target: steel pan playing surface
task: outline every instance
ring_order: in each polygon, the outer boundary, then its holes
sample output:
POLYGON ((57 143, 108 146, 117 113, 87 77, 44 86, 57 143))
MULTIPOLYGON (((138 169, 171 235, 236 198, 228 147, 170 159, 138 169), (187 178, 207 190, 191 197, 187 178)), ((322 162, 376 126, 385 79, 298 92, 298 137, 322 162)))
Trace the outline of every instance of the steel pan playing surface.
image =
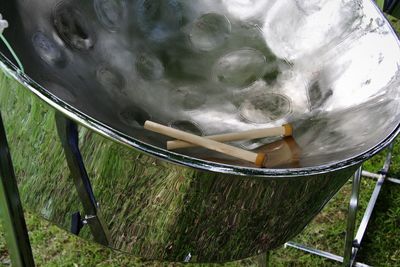
MULTIPOLYGON (((6 35, 21 58, 28 76, 15 74, 4 56, 3 67, 49 104, 88 127, 119 142, 169 161, 215 173, 205 173, 159 161, 144 155, 144 166, 158 166, 156 173, 165 172, 165 176, 147 178, 161 186, 152 185, 154 192, 120 195, 130 208, 122 212, 116 209, 117 204, 104 187, 95 187, 95 194, 100 199, 115 241, 122 237, 130 240, 117 242, 113 246, 146 258, 179 260, 190 251, 200 261, 222 261, 240 258, 278 246, 298 232, 340 187, 357 165, 384 147, 397 133, 399 118, 398 66, 400 53, 398 40, 383 16, 371 1, 238 1, 45 1, 9 1, 1 11, 12 24, 6 35), (206 135, 272 126, 288 122, 295 125, 295 138, 302 150, 299 168, 258 169, 220 164, 203 160, 210 157, 219 157, 203 150, 184 150, 182 154, 164 151, 166 138, 143 130, 142 125, 146 118, 206 135), (184 176, 187 184, 181 196, 174 196, 174 180, 184 176), (236 192, 233 206, 224 206, 224 201, 231 196, 232 189, 236 192), (160 227, 153 218, 169 218, 171 223, 160 227), (170 201, 158 203, 161 192, 171 197, 170 201), (149 237, 154 229, 164 234, 153 239, 149 237), (145 248, 160 246, 150 256, 145 248), (152 205, 161 208, 150 213, 152 205), (163 184, 171 176, 171 185, 163 184), (264 178, 252 178, 239 176, 260 176, 264 178), (218 221, 220 227, 210 230, 218 221), (210 185, 201 184, 209 178, 210 185), (125 229, 118 229, 118 225, 126 225, 125 229), (248 235, 237 234, 240 229, 248 235)), ((30 207, 38 211, 47 206, 53 207, 47 214, 48 219, 65 225, 72 208, 54 204, 56 199, 71 198, 72 190, 41 197, 23 194, 30 207)), ((131 176, 137 191, 148 186, 135 180, 148 175, 129 174, 119 177, 111 171, 119 168, 108 166, 106 173, 93 171, 94 185, 110 177, 118 184, 131 176)), ((56 192, 60 185, 49 183, 45 177, 35 182, 45 191, 56 192)), ((253 149, 271 140, 258 140, 254 143, 244 142, 236 145, 253 149)), ((68 177, 55 163, 54 172, 67 181, 68 177)), ((120 167, 140 164, 128 157, 120 167)), ((28 138, 21 133, 21 138, 30 141, 31 146, 40 141, 28 138)), ((32 169, 32 163, 21 161, 21 167, 32 169)), ((102 144, 91 144, 101 150, 102 144)))

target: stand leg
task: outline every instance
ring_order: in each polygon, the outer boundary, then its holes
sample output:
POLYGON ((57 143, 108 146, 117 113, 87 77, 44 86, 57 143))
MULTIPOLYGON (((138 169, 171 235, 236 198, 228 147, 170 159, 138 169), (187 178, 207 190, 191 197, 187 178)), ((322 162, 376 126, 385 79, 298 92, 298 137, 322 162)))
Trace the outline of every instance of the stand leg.
POLYGON ((344 257, 343 266, 353 266, 354 262, 352 258, 353 253, 354 237, 354 233, 356 225, 356 216, 358 207, 359 199, 360 184, 361 180, 362 168, 361 166, 356 172, 353 177, 352 191, 350 199, 349 209, 348 216, 347 227, 345 243, 344 257))
POLYGON ((396 184, 400 184, 400 180, 399 179, 387 177, 391 162, 392 156, 393 142, 389 148, 384 165, 381 171, 378 174, 362 171, 361 167, 353 177, 352 193, 350 200, 347 222, 347 231, 346 235, 344 257, 343 257, 327 252, 308 247, 294 242, 287 242, 284 247, 290 247, 312 254, 319 256, 342 263, 343 263, 343 266, 349 266, 364 267, 368 265, 357 262, 355 262, 356 257, 371 217, 382 187, 385 181, 392 182, 396 184), (358 208, 361 175, 372 178, 377 179, 374 191, 371 195, 369 202, 364 214, 356 235, 354 235, 357 208, 358 208))
POLYGON ((24 266, 34 266, 34 262, 26 224, 19 194, 17 184, 7 140, 3 122, 0 114, 0 174, 1 178, 0 187, 0 199, 1 217, 4 228, 7 245, 13 266, 21 267, 24 266))
POLYGON ((77 125, 71 120, 58 112, 56 115, 56 121, 58 134, 61 140, 64 151, 71 174, 81 202, 85 211, 84 222, 88 224, 95 240, 97 242, 106 246, 110 244, 110 237, 107 225, 104 220, 93 192, 92 188, 79 148, 79 142, 77 125))

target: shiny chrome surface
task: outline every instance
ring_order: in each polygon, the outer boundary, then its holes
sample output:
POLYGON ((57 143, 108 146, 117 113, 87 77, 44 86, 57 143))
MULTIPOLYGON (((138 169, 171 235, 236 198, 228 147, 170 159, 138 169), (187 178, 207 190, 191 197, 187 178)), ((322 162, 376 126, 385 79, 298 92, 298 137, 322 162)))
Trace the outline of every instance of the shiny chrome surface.
MULTIPOLYGON (((125 135, 133 138, 136 146, 147 152, 185 164, 190 161, 200 168, 217 170, 223 172, 265 175, 280 174, 293 175, 293 172, 254 169, 226 166, 197 160, 209 155, 209 151, 195 150, 180 151, 185 157, 165 151, 165 138, 145 131, 141 125, 145 119, 152 119, 167 125, 179 124, 181 129, 193 129, 207 135, 264 127, 289 122, 295 124, 295 138, 303 150, 300 167, 311 171, 338 167, 337 162, 353 163, 345 160, 359 159, 396 130, 399 116, 398 66, 400 55, 399 42, 387 22, 371 1, 315 1, 304 3, 292 0, 278 1, 167 1, 63 1, 47 0, 36 2, 17 1, 9 4, 9 17, 15 18, 8 33, 31 78, 85 115, 111 128, 115 136, 125 135)), ((263 145, 257 140, 256 144, 237 144, 252 148, 263 145)), ((97 123, 97 130, 105 132, 97 123)))
MULTIPOLYGON (((26 93, 2 89, 0 98, 13 139, 11 143, 17 155, 22 197, 30 208, 67 229, 71 213, 81 209, 55 131, 53 107, 95 132, 82 128, 80 134, 83 154, 94 189, 111 232, 113 247, 147 259, 183 261, 190 252, 193 262, 226 261, 250 256, 279 246, 299 232, 337 191, 363 161, 379 151, 394 139, 399 130, 399 74, 400 52, 398 39, 383 16, 371 1, 324 1, 212 0, 194 1, 52 0, 30 1, 7 1, 0 11, 11 23, 5 34, 21 58, 27 74, 17 73, 7 58, 11 58, 4 48, 0 50, 0 67, 52 107, 44 106, 26 93), (302 151, 298 166, 285 165, 274 168, 256 169, 199 149, 168 152, 164 149, 166 138, 143 130, 142 125, 146 119, 207 135, 272 126, 288 122, 295 125, 295 138, 302 151), (43 175, 35 175, 38 166, 43 166, 43 175), (97 133, 124 145, 128 148, 102 138, 97 133), (27 105, 15 105, 14 100, 27 105)), ((257 149, 272 140, 259 140, 236 144, 248 149, 257 149)))
MULTIPOLYGON (((143 258, 170 261, 183 261, 190 252, 193 262, 219 262, 244 258, 278 247, 301 231, 348 179, 357 167, 353 167, 327 174, 293 178, 268 179, 199 171, 193 168, 178 166, 120 145, 104 138, 82 126, 79 133, 82 155, 93 186, 93 190, 111 235, 110 247, 124 251, 143 258)), ((22 88, 1 77, 0 100, 15 166, 24 207, 65 229, 70 229, 71 217, 74 212, 84 210, 84 206, 80 201, 63 152, 61 143, 57 135, 54 110, 22 88)), ((83 238, 93 240, 90 228, 86 227, 81 232, 83 238)))

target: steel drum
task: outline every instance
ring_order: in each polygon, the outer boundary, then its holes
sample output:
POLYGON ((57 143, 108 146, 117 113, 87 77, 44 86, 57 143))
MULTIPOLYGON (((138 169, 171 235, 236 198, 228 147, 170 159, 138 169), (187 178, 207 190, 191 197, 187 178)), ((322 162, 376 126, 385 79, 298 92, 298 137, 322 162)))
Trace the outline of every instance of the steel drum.
MULTIPOLYGON (((204 0, 200 1, 122 0, 44 0, 31 1, 15 0, 2 3, 0 10, 11 26, 4 33, 25 67, 25 72, 18 71, 11 55, 3 45, 0 50, 1 67, 7 75, 16 79, 24 86, 17 86, 3 76, 0 102, 8 134, 24 206, 66 229, 70 229, 72 219, 79 210, 89 226, 82 229, 80 236, 143 258, 167 261, 218 262, 240 259, 274 249, 299 233, 341 187, 361 164, 389 144, 399 132, 399 72, 400 56, 399 41, 383 15, 371 0, 311 1, 287 0, 204 0), (167 137, 144 130, 143 124, 147 119, 203 136, 241 131, 292 123, 294 127, 294 139, 301 151, 298 160, 267 168, 258 168, 219 154, 198 148, 166 151, 167 137), (87 203, 81 200, 65 158, 62 143, 57 136, 55 113, 70 118, 79 124, 80 149, 103 222, 93 227, 97 214, 85 214, 87 203), (108 233, 110 237, 102 241, 96 228, 108 233)), ((250 151, 268 146, 279 147, 284 140, 266 138, 257 140, 237 142, 232 144, 250 151)))

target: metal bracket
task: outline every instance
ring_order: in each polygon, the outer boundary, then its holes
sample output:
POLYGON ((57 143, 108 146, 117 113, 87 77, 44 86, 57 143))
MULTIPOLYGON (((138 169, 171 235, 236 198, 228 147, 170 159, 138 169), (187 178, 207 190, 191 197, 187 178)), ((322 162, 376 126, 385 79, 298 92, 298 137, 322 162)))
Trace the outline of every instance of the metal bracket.
MULTIPOLYGON (((79 147, 78 128, 77 124, 62 114, 57 112, 56 115, 56 122, 58 134, 60 138, 71 174, 73 180, 85 213, 85 218, 90 218, 90 220, 86 220, 89 226, 95 241, 103 245, 108 246, 111 242, 111 240, 107 225, 104 220, 97 202, 94 195, 91 183, 88 176, 79 147)), ((82 226, 78 231, 74 231, 78 234, 82 226)), ((76 226, 79 228, 80 224, 76 226)))
POLYGON ((392 156, 393 144, 390 144, 384 165, 381 171, 377 174, 366 172, 359 168, 353 177, 352 193, 350 199, 349 210, 347 220, 347 228, 345 242, 344 257, 339 256, 331 253, 307 247, 303 245, 293 242, 289 242, 285 244, 285 247, 290 247, 301 250, 305 252, 343 263, 343 266, 349 267, 354 266, 369 266, 355 261, 357 254, 359 250, 369 222, 370 220, 380 192, 385 181, 392 182, 398 184, 400 184, 399 180, 395 178, 388 178, 387 176, 390 167, 392 156), (362 220, 359 226, 357 233, 354 236, 354 232, 356 223, 356 213, 358 208, 358 204, 361 176, 377 179, 375 187, 363 216, 362 220))
POLYGON ((0 213, 2 221, 4 227, 4 231, 9 252, 13 266, 22 266, 34 266, 34 262, 30 243, 22 206, 20 198, 12 161, 2 119, 0 113, 0 176, 1 180, 0 185, 0 213))
POLYGON ((70 231, 75 235, 79 235, 79 234, 81 230, 87 223, 88 222, 84 223, 86 222, 82 219, 80 212, 76 212, 72 214, 71 219, 71 227, 70 231))

